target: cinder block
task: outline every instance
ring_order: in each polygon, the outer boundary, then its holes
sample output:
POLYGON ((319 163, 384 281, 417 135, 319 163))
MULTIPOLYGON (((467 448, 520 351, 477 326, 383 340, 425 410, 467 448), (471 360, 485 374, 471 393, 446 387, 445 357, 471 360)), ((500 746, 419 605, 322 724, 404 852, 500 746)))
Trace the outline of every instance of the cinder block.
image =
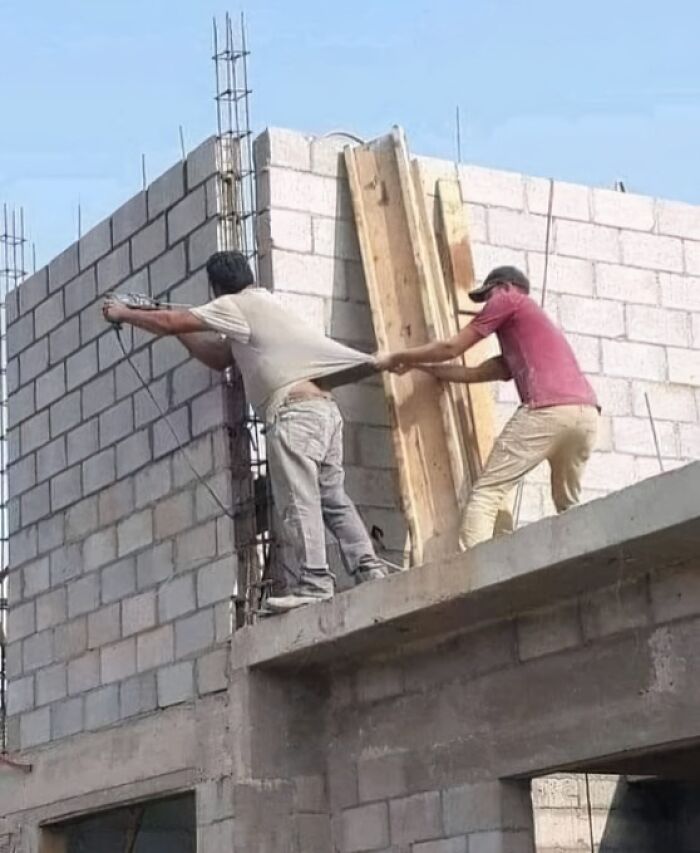
POLYGON ((560 308, 559 312, 564 330, 606 337, 619 337, 624 335, 625 331, 624 311, 621 303, 605 300, 563 295, 560 300, 560 308))
MULTIPOLYGON (((619 417, 614 419, 612 423, 614 448, 617 452, 646 456, 656 456, 656 451, 653 433, 648 418, 634 417, 619 417)), ((663 456, 677 457, 679 452, 678 440, 674 422, 655 420, 656 433, 663 456)))
POLYGON ((134 477, 135 493, 135 505, 139 508, 152 503, 158 500, 171 491, 172 481, 170 459, 165 459, 141 469, 134 477))
POLYGON ((80 573, 81 567, 81 556, 79 544, 68 544, 53 551, 50 555, 50 568, 51 584, 55 586, 75 577, 80 573))
POLYGON ((278 208, 304 211, 321 216, 347 220, 351 221, 353 217, 348 188, 346 183, 333 178, 275 167, 270 167, 266 181, 260 188, 259 209, 278 208))
POLYGON ((175 655, 176 659, 182 658, 211 647, 214 642, 214 621, 212 609, 205 609, 175 622, 175 655))
POLYGON ((82 270, 94 264, 100 258, 109 252, 112 246, 112 228, 111 219, 109 218, 104 220, 87 232, 80 240, 78 245, 79 261, 79 265, 82 270))
POLYGON ((173 561, 172 557, 173 541, 169 540, 141 553, 136 557, 137 581, 137 589, 144 589, 167 579, 173 574, 173 561))
MULTIPOLYGON (((257 222, 259 243, 269 252, 272 248, 284 249, 296 252, 307 253, 313 250, 312 223, 310 214, 300 211, 292 211, 281 209, 275 209, 261 214, 257 222)), ((323 254, 332 255, 327 246, 323 254)), ((327 221, 333 223, 334 219, 327 221)))
MULTIPOLYGON (((552 214, 554 218, 570 219, 582 221, 590 221, 590 203, 591 189, 587 186, 556 181, 553 188, 552 203, 552 214)), ((531 212, 546 215, 549 207, 550 183, 548 179, 525 177, 525 184, 527 207, 531 212)))
POLYGON ((601 371, 602 357, 600 338, 584 335, 573 334, 568 333, 567 338, 573 349, 581 369, 586 373, 591 374, 599 373, 601 371))
POLYGON ((650 343, 667 344, 672 346, 687 347, 690 343, 688 316, 684 313, 660 308, 636 305, 626 305, 626 313, 628 337, 632 340, 637 340, 650 343))
POLYGON ((47 742, 50 738, 50 712, 48 707, 20 715, 20 743, 22 749, 27 749, 41 744, 47 742))
POLYGON ((98 369, 97 358, 97 348, 93 342, 68 358, 66 363, 67 381, 67 390, 70 391, 89 380, 96 375, 98 369))
POLYGON ((48 282, 50 291, 54 292, 71 279, 77 276, 79 271, 78 254, 78 244, 74 243, 49 262, 48 269, 48 282))
POLYGON ((204 186, 189 193, 167 213, 168 245, 173 245, 197 228, 206 218, 206 203, 204 186))
POLYGON ((108 291, 114 289, 130 275, 131 271, 129 247, 127 244, 123 244, 97 262, 97 286, 98 294, 103 294, 108 291))
MULTIPOLYGON (((618 231, 608 227, 564 220, 556 220, 554 230, 554 244, 553 249, 556 253, 593 260, 619 262, 620 258, 620 245, 618 231)), ((641 266, 647 266, 641 260, 635 264, 641 266)), ((636 238, 642 236, 646 239, 646 235, 631 234, 636 238)))
POLYGON ((6 644, 6 676, 9 681, 15 680, 23 675, 23 645, 22 641, 6 644))
POLYGON ((84 724, 83 705, 83 701, 82 697, 76 697, 56 704, 51 710, 52 734, 52 739, 58 739, 70 736, 83 730, 84 724))
POLYGON ((134 234, 131 240, 132 261, 134 270, 138 270, 160 255, 166 249, 166 223, 165 216, 161 216, 146 227, 134 234))
POLYGON ((66 591, 65 587, 59 587, 36 598, 36 630, 41 631, 66 621, 67 617, 67 604, 66 591))
POLYGON ((201 696, 227 689, 228 685, 227 667, 228 663, 228 648, 220 648, 199 658, 196 662, 197 693, 201 696))
POLYGON ((69 583, 67 588, 68 600, 68 613, 71 618, 87 613, 96 609, 99 605, 99 578, 97 574, 93 573, 69 583))
MULTIPOLYGON (((193 528, 177 536, 175 542, 175 565, 178 572, 193 568, 215 558, 217 554, 216 529, 216 521, 211 521, 193 528)), ((217 571, 213 565, 209 568, 215 572, 217 571)), ((203 601, 199 597, 200 607, 203 601)))
POLYGON ((441 814, 440 791, 432 791, 390 801, 390 828, 391 840, 393 844, 407 844, 413 842, 437 837, 443 834, 441 814))
POLYGON ((127 678, 136 672, 136 642, 133 637, 110 645, 104 646, 100 649, 100 661, 101 683, 107 684, 127 678))
POLYGON ((103 603, 112 602, 130 595, 135 591, 135 562, 133 558, 125 558, 102 570, 101 577, 102 599, 103 603))
POLYGON ((276 166, 303 171, 308 171, 311 167, 310 138, 299 133, 281 128, 268 128, 256 138, 254 145, 254 154, 256 167, 259 171, 270 166, 276 166))
MULTIPOLYGON (((85 572, 100 568, 115 559, 116 555, 116 534, 114 526, 97 531, 84 540, 83 547, 83 568, 85 572)), ((103 593, 103 600, 109 600, 104 598, 104 590, 103 593)))
POLYGON ((49 405, 59 398, 64 397, 66 392, 65 375, 65 368, 62 362, 52 369, 37 377, 36 384, 36 406, 37 410, 41 409, 49 405))
POLYGON ((77 463, 97 453, 99 446, 99 437, 98 422, 97 417, 84 423, 77 428, 70 431, 67 436, 67 458, 69 464, 77 463))
POLYGON ((109 328, 106 323, 102 314, 101 303, 97 301, 89 305, 81 311, 78 316, 80 331, 80 339, 83 347, 101 335, 109 332, 109 328))
POLYGON ((36 595, 48 589, 50 584, 49 569, 49 561, 48 557, 42 557, 26 565, 22 569, 22 583, 24 596, 28 598, 36 595))
POLYGON ((647 581, 645 580, 619 585, 598 591, 584 599, 581 604, 581 613, 584 636, 587 640, 603 637, 644 626, 649 620, 647 581))
POLYGON ((150 545, 153 540, 153 519, 151 510, 147 509, 132 515, 119 523, 117 528, 119 557, 150 545))
POLYGON ((155 507, 155 531, 157 539, 164 539, 178 533, 194 524, 194 497, 192 491, 183 491, 161 502, 155 507))
POLYGON ((447 835, 495 830, 528 829, 532 824, 532 807, 529 794, 529 787, 518 783, 485 782, 460 786, 443 790, 443 819, 447 835))
POLYGON ((169 663, 174 659, 174 632, 173 625, 165 625, 147 633, 138 635, 136 639, 137 645, 137 667, 139 672, 156 668, 169 663))
POLYGON ((394 470, 370 470, 349 465, 346 469, 346 486, 348 494, 360 505, 384 508, 394 508, 397 504, 397 491, 394 470))
POLYGON ((43 483, 24 493, 21 498, 21 509, 22 521, 24 525, 28 525, 49 514, 50 510, 50 496, 48 483, 43 483))
POLYGON ((32 382, 20 388, 9 397, 8 412, 10 424, 13 427, 32 415, 38 410, 35 401, 35 383, 32 382))
POLYGON ((534 847, 534 839, 531 830, 523 830, 515 832, 505 832, 497 831, 477 833, 469 836, 469 853, 533 853, 534 847))
MULTIPOLYGON (((54 643, 52 630, 49 629, 39 633, 33 633, 22 642, 22 669, 27 673, 48 665, 53 662, 54 643)), ((56 631, 57 640, 61 640, 65 633, 65 626, 60 626, 56 631)), ((62 646, 57 643, 56 648, 57 658, 61 651, 62 646)))
POLYGON ((680 239, 650 234, 645 234, 623 231, 621 235, 622 259, 624 264, 672 272, 681 272, 683 268, 683 247, 680 239))
MULTIPOLYGON (((587 260, 557 256, 550 256, 548 264, 547 283, 547 290, 556 293, 568 293, 579 296, 593 296, 594 288, 594 264, 587 260)), ((541 291, 541 285, 544 274, 544 252, 528 252, 527 257, 528 272, 531 283, 541 291)))
POLYGON ((385 799, 402 796, 408 792, 407 768, 406 763, 407 755, 403 753, 394 753, 376 757, 360 758, 358 762, 358 780, 360 801, 364 802, 385 799))
POLYGON ((191 406, 191 413, 192 435, 197 436, 226 423, 226 418, 224 390, 222 385, 218 384, 192 401, 191 406))
POLYGON ((594 452, 591 457, 587 466, 584 480, 586 488, 599 489, 607 493, 624 488, 636 481, 635 472, 634 457, 628 454, 612 453, 602 453, 594 452))
POLYGON ((11 642, 15 642, 36 632, 35 607, 33 600, 25 604, 13 606, 9 611, 8 624, 8 637, 11 642))
POLYGON ((467 836, 460 836, 447 839, 419 843, 413 846, 414 853, 467 853, 467 845, 468 841, 467 836))
POLYGON ((113 524, 132 512, 134 508, 134 485, 132 479, 120 480, 99 494, 99 515, 101 524, 113 524))
POLYGON ((489 242, 496 246, 506 246, 511 248, 543 251, 545 246, 546 232, 546 217, 533 214, 498 208, 490 208, 488 212, 489 242))
POLYGON ((695 275, 700 275, 700 242, 685 240, 683 242, 683 248, 685 267, 686 272, 695 275))
POLYGON ((343 269, 334 259, 312 255, 305 255, 275 249, 272 253, 272 275, 274 281, 285 282, 285 286, 289 289, 327 298, 345 298, 346 292, 343 269))
POLYGON ((191 360, 175 369, 172 376, 172 402, 174 406, 178 406, 209 388, 212 380, 212 371, 195 360, 191 360))
POLYGON ((218 172, 218 142, 216 136, 211 136, 186 155, 185 171, 187 192, 218 172))
POLYGON ((659 289, 658 274, 654 271, 602 263, 597 263, 596 268, 596 291, 597 295, 606 299, 612 299, 624 302, 652 304, 659 304, 659 289))
POLYGON ((190 573, 170 581, 162 586, 158 592, 158 617, 160 622, 168 622, 196 609, 194 586, 194 579, 190 573))
MULTIPOLYGON (((139 379, 136 375, 130 363, 124 361, 116 365, 115 370, 115 374, 116 396, 117 400, 129 395, 142 387, 139 379)), ((151 377, 150 364, 150 349, 147 348, 131 356, 131 361, 135 363, 145 382, 148 383, 151 377)))
POLYGON ((38 376, 47 370, 49 362, 48 359, 48 338, 42 338, 34 344, 22 351, 19 357, 19 370, 21 383, 25 384, 38 376))
POLYGON ((114 246, 118 245, 144 226, 146 222, 146 193, 142 190, 130 199, 112 214, 112 227, 114 246))
POLYGON ((122 632, 124 636, 143 632, 153 627, 156 623, 156 604, 155 591, 151 590, 126 599, 122 603, 122 632))
POLYGON ((87 694, 85 698, 85 727, 89 730, 95 730, 109 725, 119 720, 119 690, 118 685, 112 684, 87 694))
POLYGON ((15 392, 19 389, 20 382, 19 381, 19 359, 16 357, 9 360, 7 364, 7 373, 6 371, 8 393, 11 394, 15 392))
POLYGON ((378 426, 388 426, 388 415, 386 401, 382 387, 365 384, 361 385, 348 385, 335 390, 334 396, 347 422, 378 426))
POLYGON ((614 226, 620 228, 644 231, 651 231, 655 224, 655 214, 653 198, 636 194, 596 188, 592 192, 593 203, 594 221, 601 224, 614 226))
POLYGON ((40 482, 51 477, 66 467, 66 447, 64 437, 62 436, 37 450, 36 461, 37 477, 40 482))
POLYGON ((700 206, 671 201, 660 200, 657 203, 657 215, 658 229, 660 233, 687 238, 691 240, 700 240, 700 206))
POLYGON ((167 252, 161 255, 151 263, 149 269, 152 295, 157 296, 162 296, 171 288, 185 279, 187 274, 185 251, 185 245, 184 241, 177 244, 167 252))
POLYGON ((34 695, 34 676, 28 676, 26 677, 13 680, 8 687, 7 694, 7 711, 8 715, 13 715, 33 709, 35 704, 34 695))
POLYGON ((166 171, 151 183, 147 190, 148 218, 153 219, 164 210, 177 202, 184 195, 184 163, 179 162, 166 171))
POLYGON ((685 459, 692 460, 700 458, 700 427, 696 424, 679 424, 680 456, 685 459))
POLYGON ((579 613, 576 605, 567 603, 526 615, 520 618, 517 624, 519 656, 521 660, 526 660, 577 646, 581 641, 581 630, 579 613))
POLYGON ((165 707, 192 699, 194 695, 193 661, 184 661, 161 668, 157 672, 158 703, 159 707, 165 707))
POLYGON ((68 661, 68 691, 69 695, 73 695, 85 692, 98 686, 100 682, 100 660, 98 651, 91 651, 73 660, 68 661))
POLYGON ((7 463, 11 465, 20 458, 20 429, 16 427, 10 430, 7 435, 7 463))
POLYGON ((7 343, 8 357, 12 358, 34 342, 35 338, 34 331, 34 318, 32 313, 30 313, 8 325, 7 334, 7 343))
POLYGON ((459 180, 462 193, 462 198, 466 201, 507 208, 520 209, 524 208, 524 191, 523 176, 517 173, 487 169, 477 166, 460 164, 458 168, 459 180))
POLYGON ((36 696, 38 705, 44 705, 65 698, 67 692, 66 665, 61 663, 41 670, 36 673, 36 696))
POLYGON ((115 603, 89 614, 87 621, 87 644, 90 649, 95 649, 115 641, 121 637, 120 605, 115 603))
MULTIPOLYGON (((153 456, 157 459, 176 449, 178 445, 169 429, 165 425, 161 419, 153 426, 153 456)), ((185 406, 169 414, 170 423, 179 439, 180 445, 187 445, 190 439, 189 418, 189 409, 185 406)))
MULTIPOLYGON (((115 335, 106 334, 101 336, 98 340, 98 365, 100 371, 104 371, 118 363, 123 359, 123 354, 118 341, 115 335)), ((130 345, 126 344, 128 350, 130 345)))
MULTIPOLYGON (((210 492, 201 485, 197 485, 195 492, 195 517, 198 522, 213 516, 220 517, 222 512, 221 507, 214 500, 210 492)), ((226 470, 206 480, 208 486, 225 506, 233 505, 232 482, 230 470, 226 470)))
POLYGON ((37 338, 41 338, 61 323, 62 323, 64 318, 63 305, 63 292, 59 290, 43 302, 34 310, 34 333, 37 338))
POLYGON ((108 449, 86 459, 82 464, 83 487, 85 496, 103 488, 113 482, 116 474, 115 461, 115 451, 113 447, 108 449))
POLYGON ((388 846, 390 837, 388 808, 386 803, 377 803, 372 805, 368 805, 344 810, 341 818, 343 849, 347 853, 356 853, 356 851, 375 850, 388 846))
POLYGON ((676 308, 695 312, 700 311, 700 278, 696 278, 685 275, 674 275, 660 272, 659 277, 661 297, 661 304, 670 308, 676 308))
MULTIPOLYGON (((213 295, 210 289, 206 269, 202 268, 195 272, 191 271, 183 282, 170 290, 168 297, 169 302, 187 305, 195 305, 208 303, 212 299, 213 295)), ((190 260, 190 270, 194 269, 190 260)))
POLYGON ((370 310, 367 304, 348 302, 333 300, 331 304, 330 329, 330 336, 337 340, 365 350, 372 350, 377 348, 370 310))
POLYGON ((50 426, 50 433, 51 437, 55 437, 79 423, 81 419, 80 392, 78 391, 66 396, 52 405, 49 412, 50 426))
POLYGON ((99 432, 100 446, 105 447, 114 443, 132 432, 134 428, 134 419, 132 398, 127 398, 103 412, 99 418, 99 432))
POLYGON ((121 478, 141 468, 149 462, 152 456, 149 432, 145 429, 135 433, 116 445, 117 475, 121 478))
POLYGON ((126 718, 154 710, 157 706, 156 678, 154 673, 147 673, 130 678, 120 684, 120 717, 126 718))
POLYGON ((666 378, 666 357, 665 350, 660 346, 622 341, 604 340, 602 344, 603 350, 603 372, 608 376, 618 376, 642 379, 662 381, 666 378))
MULTIPOLYGON (((95 268, 92 268, 85 271, 63 288, 65 315, 68 317, 83 309, 94 301, 97 295, 96 278, 95 268)), ((60 330, 54 334, 59 334, 60 330)))
MULTIPOLYGON (((211 255, 218 250, 220 228, 218 219, 211 219, 191 234, 188 239, 188 267, 190 274, 205 265, 211 255)), ((174 302, 187 302, 192 300, 185 300, 173 297, 174 302)))
MULTIPOLYGON (((672 385, 666 382, 635 382, 632 388, 633 407, 626 407, 625 411, 620 410, 616 411, 609 405, 605 407, 610 414, 630 414, 633 410, 636 417, 648 419, 649 415, 646 404, 645 393, 649 398, 652 415, 661 420, 695 422, 697 418, 694 389, 681 385, 672 385)), ((614 383, 620 381, 612 379, 608 382, 614 383)), ((600 380, 595 379, 598 385, 600 380)))
POLYGON ((526 251, 505 247, 498 247, 472 241, 472 251, 475 274, 475 284, 481 283, 490 270, 498 266, 507 265, 516 266, 522 270, 526 269, 526 251))
POLYGON ((632 410, 632 398, 631 383, 628 379, 613 378, 604 376, 589 377, 597 396, 600 406, 605 414, 613 416, 630 414, 632 410))
POLYGON ((23 456, 27 454, 49 441, 49 424, 48 413, 44 411, 27 420, 21 425, 20 434, 20 438, 23 456))
MULTIPOLYGON (((326 333, 327 329, 326 316, 326 302, 321 296, 313 296, 276 290, 276 297, 285 308, 299 317, 303 317, 306 322, 319 331, 326 333)), ((334 306, 340 304, 334 300, 331 304, 334 306)))
POLYGON ((115 400, 115 386, 114 373, 110 371, 85 385, 82 390, 82 401, 83 417, 85 420, 98 413, 103 411, 113 404, 115 400))
POLYGON ((700 387, 700 350, 685 349, 673 347, 669 347, 667 351, 668 355, 668 364, 669 378, 672 383, 700 387))
POLYGON ((8 470, 8 478, 10 494, 11 497, 16 497, 36 485, 37 480, 35 456, 33 454, 24 457, 18 462, 12 465, 8 470))
POLYGON ((19 301, 19 314, 25 314, 30 311, 45 299, 48 294, 48 271, 47 267, 43 267, 32 275, 23 280, 17 288, 19 301))

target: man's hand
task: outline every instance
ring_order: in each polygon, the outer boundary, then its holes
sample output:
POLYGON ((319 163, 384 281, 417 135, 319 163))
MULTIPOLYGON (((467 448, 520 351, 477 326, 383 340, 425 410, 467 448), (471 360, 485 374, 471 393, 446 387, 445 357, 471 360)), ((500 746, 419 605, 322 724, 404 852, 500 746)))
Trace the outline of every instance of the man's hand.
POLYGON ((103 317, 108 322, 115 324, 121 323, 125 319, 127 308, 119 302, 110 297, 106 297, 103 303, 102 308, 103 317))
POLYGON ((378 353, 375 354, 375 364, 378 371, 389 371, 393 370, 395 363, 395 355, 391 353, 378 353))

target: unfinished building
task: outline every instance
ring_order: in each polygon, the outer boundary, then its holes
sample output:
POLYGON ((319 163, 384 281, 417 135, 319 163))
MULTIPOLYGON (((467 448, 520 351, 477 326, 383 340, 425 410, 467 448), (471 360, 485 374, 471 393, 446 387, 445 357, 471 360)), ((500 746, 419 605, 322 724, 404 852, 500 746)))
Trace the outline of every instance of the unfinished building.
MULTIPOLYGON (((1 853, 76 853, 81 850, 279 853, 545 853, 599 850, 697 853, 698 662, 700 510, 700 426, 700 209, 641 196, 555 182, 477 167, 417 158, 429 190, 439 180, 458 182, 477 278, 499 263, 514 263, 542 282, 548 219, 552 234, 545 308, 566 331, 602 402, 604 428, 587 473, 584 505, 556 519, 543 468, 530 475, 522 494, 518 530, 461 555, 440 554, 399 575, 345 591, 331 601, 233 630, 248 601, 247 564, 262 535, 224 516, 186 465, 166 425, 100 315, 101 296, 109 290, 138 291, 186 304, 209 300, 204 263, 223 242, 226 152, 211 138, 18 287, 8 298, 10 588, 8 757, 0 768, 1 853)), ((260 282, 333 337, 371 351, 375 336, 341 141, 270 128, 255 141, 260 282)), ((192 361, 178 342, 135 334, 125 343, 201 474, 227 502, 254 506, 241 387, 192 361)), ((345 418, 348 487, 368 525, 395 560, 408 552, 386 396, 380 382, 370 380, 335 391, 345 418)), ((496 428, 512 413, 516 400, 506 385, 492 390, 496 428)))

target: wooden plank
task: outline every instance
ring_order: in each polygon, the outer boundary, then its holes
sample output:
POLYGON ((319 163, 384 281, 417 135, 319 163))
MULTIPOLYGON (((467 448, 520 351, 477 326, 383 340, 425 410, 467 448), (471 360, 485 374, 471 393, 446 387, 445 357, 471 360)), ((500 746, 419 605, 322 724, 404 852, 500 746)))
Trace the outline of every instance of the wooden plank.
MULTIPOLYGON (((377 343, 380 350, 395 350, 423 344, 435 338, 434 318, 426 315, 425 270, 421 254, 414 241, 415 219, 410 224, 406 210, 406 169, 403 158, 406 149, 398 133, 355 148, 346 149, 345 156, 354 211, 377 343)), ((426 375, 414 371, 401 377, 386 372, 383 377, 392 423, 392 434, 398 466, 401 499, 411 538, 412 561, 417 564, 455 551, 458 508, 449 447, 444 427, 439 384, 426 375)))

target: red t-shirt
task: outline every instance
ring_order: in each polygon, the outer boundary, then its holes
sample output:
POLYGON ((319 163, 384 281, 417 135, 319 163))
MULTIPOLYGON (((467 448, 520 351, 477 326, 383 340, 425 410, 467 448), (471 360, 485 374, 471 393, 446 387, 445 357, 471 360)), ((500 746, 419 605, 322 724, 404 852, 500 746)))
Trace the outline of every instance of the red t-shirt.
POLYGON ((513 286, 497 288, 469 327, 483 337, 495 332, 498 338, 503 356, 523 403, 532 409, 561 405, 598 405, 595 393, 581 370, 571 347, 562 333, 539 306, 522 291, 513 286))

